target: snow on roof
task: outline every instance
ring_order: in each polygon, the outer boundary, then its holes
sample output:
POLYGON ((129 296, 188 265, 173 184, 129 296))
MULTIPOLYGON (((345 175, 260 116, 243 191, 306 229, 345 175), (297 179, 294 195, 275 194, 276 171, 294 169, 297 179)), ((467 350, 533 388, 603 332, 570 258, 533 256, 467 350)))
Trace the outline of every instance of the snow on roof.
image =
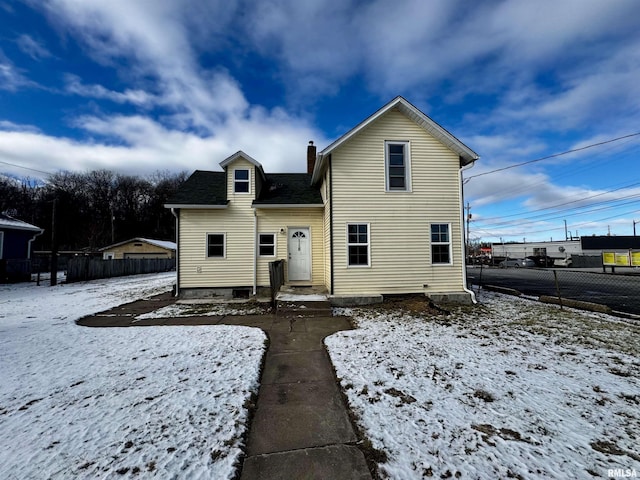
POLYGON ((175 242, 160 240, 137 237, 135 238, 113 244, 103 248, 99 249, 99 251, 103 251, 111 249, 128 243, 135 242, 143 242, 162 248, 172 250, 176 250, 177 246, 175 242))
POLYGON ((0 212, 0 228, 4 228, 17 230, 38 231, 44 231, 38 227, 25 222, 14 218, 0 212))
POLYGON ((174 250, 176 250, 177 246, 175 242, 159 240, 152 239, 140 238, 139 240, 143 241, 156 246, 163 248, 174 250))

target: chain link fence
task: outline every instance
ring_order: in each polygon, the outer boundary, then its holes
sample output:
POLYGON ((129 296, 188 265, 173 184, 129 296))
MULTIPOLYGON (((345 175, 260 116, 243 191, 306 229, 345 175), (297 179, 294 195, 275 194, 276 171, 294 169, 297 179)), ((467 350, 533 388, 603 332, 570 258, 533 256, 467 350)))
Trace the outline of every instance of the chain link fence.
POLYGON ((562 308, 566 306, 633 316, 640 316, 640 268, 628 267, 615 267, 615 269, 591 268, 578 269, 572 268, 502 268, 480 265, 467 267, 467 275, 469 286, 476 289, 478 299, 481 303, 483 290, 491 290, 536 297, 545 302, 558 304, 562 308))

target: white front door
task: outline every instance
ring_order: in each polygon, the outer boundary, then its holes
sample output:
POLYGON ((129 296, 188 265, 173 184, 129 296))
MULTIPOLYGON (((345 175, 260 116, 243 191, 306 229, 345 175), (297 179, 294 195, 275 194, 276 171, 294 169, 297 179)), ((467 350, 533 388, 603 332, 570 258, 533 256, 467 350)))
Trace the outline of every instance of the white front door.
POLYGON ((306 281, 311 279, 310 242, 309 227, 290 228, 288 232, 288 277, 289 281, 306 281))

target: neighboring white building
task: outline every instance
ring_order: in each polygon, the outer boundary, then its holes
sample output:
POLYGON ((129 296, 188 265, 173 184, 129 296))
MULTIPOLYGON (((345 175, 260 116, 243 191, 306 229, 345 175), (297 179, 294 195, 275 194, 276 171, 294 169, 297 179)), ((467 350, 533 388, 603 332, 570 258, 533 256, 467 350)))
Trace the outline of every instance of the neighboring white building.
POLYGON ((512 243, 492 243, 492 257, 525 258, 529 256, 547 256, 556 259, 562 259, 570 257, 572 255, 582 255, 583 252, 580 240, 569 240, 565 241, 530 242, 512 243))

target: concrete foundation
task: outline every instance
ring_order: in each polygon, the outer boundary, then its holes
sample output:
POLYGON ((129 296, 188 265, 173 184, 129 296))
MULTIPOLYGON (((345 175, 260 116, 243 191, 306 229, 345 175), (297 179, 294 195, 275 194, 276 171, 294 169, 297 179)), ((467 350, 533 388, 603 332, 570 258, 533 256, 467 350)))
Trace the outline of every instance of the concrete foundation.
POLYGON ((468 305, 473 305, 473 300, 471 294, 467 292, 461 291, 463 292, 452 292, 430 293, 426 293, 425 295, 436 304, 445 304, 468 305))
POLYGON ((358 306, 382 303, 383 299, 383 295, 333 295, 328 298, 332 306, 339 307, 358 306))
MULTIPOLYGON (((253 287, 241 286, 243 287, 193 288, 180 288, 180 298, 184 300, 201 299, 210 299, 231 300, 235 298, 249 298, 253 296, 253 287)), ((269 288, 259 287, 257 290, 259 296, 266 291, 266 297, 271 294, 269 288)))

